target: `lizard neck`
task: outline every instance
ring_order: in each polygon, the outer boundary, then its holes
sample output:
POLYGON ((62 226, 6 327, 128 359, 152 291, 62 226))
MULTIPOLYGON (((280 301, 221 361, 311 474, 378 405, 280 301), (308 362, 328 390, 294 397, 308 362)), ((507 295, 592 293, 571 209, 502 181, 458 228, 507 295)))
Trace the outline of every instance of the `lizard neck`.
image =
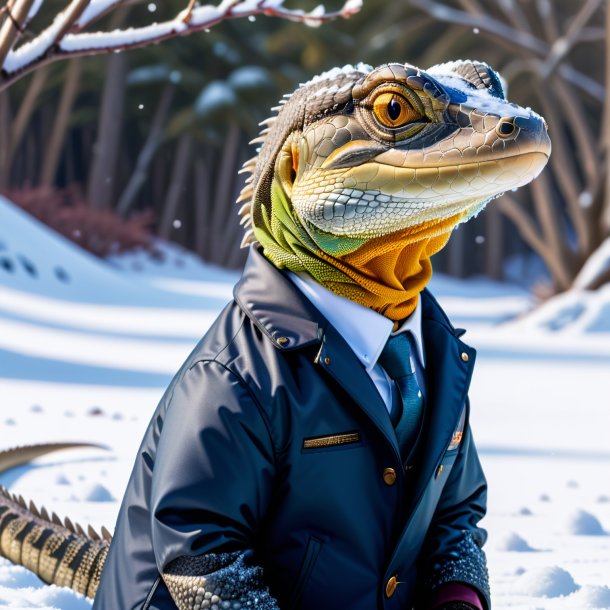
POLYGON ((376 311, 397 323, 410 315, 416 307, 419 295, 432 277, 431 257, 445 246, 455 225, 463 218, 463 214, 406 228, 390 234, 370 239, 353 238, 322 233, 314 227, 304 225, 295 214, 288 197, 278 181, 273 181, 271 207, 261 205, 262 215, 254 226, 255 237, 263 247, 264 254, 277 268, 286 268, 294 272, 307 272, 319 283, 335 293, 376 311))

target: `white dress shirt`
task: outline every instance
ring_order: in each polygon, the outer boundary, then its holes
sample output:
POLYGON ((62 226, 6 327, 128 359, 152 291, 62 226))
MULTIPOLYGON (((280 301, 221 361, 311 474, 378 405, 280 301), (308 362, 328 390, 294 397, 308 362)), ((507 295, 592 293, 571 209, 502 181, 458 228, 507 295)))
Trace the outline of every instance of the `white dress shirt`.
POLYGON ((425 356, 422 338, 421 317, 421 306, 419 301, 414 311, 401 325, 397 331, 392 332, 393 322, 389 319, 373 310, 334 293, 315 281, 309 274, 288 272, 289 277, 301 291, 343 337, 365 368, 374 383, 390 414, 393 408, 393 390, 394 384, 385 371, 377 361, 389 337, 404 332, 410 332, 417 348, 411 352, 411 363, 421 389, 425 395, 424 379, 425 356))

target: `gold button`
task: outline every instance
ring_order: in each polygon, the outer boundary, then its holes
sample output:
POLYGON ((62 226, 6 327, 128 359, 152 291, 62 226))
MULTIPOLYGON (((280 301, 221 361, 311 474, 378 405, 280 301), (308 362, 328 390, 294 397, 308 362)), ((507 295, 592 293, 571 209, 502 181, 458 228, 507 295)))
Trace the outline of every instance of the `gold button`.
POLYGON ((325 365, 329 365, 331 361, 329 357, 325 357, 324 359, 324 363, 325 365))
POLYGON ((396 480, 397 477, 396 472, 393 468, 386 468, 383 472, 383 479, 386 484, 390 486, 395 484, 396 480))
POLYGON ((461 358, 464 362, 468 362, 469 361, 469 357, 467 353, 466 352, 462 352, 461 354, 461 358))
POLYGON ((277 339, 277 343, 281 345, 283 345, 287 343, 289 341, 287 337, 283 336, 281 336, 277 339))
POLYGON ((442 473, 444 468, 442 464, 438 467, 438 469, 436 473, 435 478, 438 478, 442 473))
POLYGON ((387 597, 390 598, 393 596, 396 590, 398 583, 397 576, 393 576, 387 581, 385 591, 387 597))

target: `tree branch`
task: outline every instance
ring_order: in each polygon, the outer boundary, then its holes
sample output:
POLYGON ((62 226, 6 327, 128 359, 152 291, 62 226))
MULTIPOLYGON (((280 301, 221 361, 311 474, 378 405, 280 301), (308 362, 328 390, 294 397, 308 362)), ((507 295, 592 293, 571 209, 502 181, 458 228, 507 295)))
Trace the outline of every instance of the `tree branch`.
POLYGON ((561 261, 556 258, 551 250, 538 235, 538 230, 530 216, 524 211, 517 201, 508 194, 504 194, 496 203, 500 211, 504 214, 514 223, 525 242, 543 259, 551 272, 556 283, 564 286, 569 287, 570 282, 561 261))
MULTIPOLYGON (((284 0, 224 0, 218 5, 196 6, 189 0, 186 8, 170 20, 141 27, 109 32, 86 32, 66 33, 74 24, 81 30, 103 14, 125 3, 125 0, 73 0, 69 7, 60 13, 51 25, 32 40, 7 54, 5 60, 0 63, 3 69, 0 78, 0 90, 39 66, 60 59, 71 56, 99 54, 145 46, 160 42, 169 38, 188 35, 211 27, 225 20, 260 15, 271 16, 316 26, 340 17, 349 18, 360 10, 362 0, 346 0, 340 10, 326 13, 321 6, 308 13, 299 9, 288 9, 283 7, 284 0)), ((12 49, 14 38, 9 38, 6 44, 8 49, 12 49)), ((21 2, 31 4, 34 0, 21 0, 21 2)))
MULTIPOLYGON (((410 0, 410 3, 436 19, 470 28, 478 28, 484 34, 491 36, 496 43, 503 43, 527 53, 547 57, 551 48, 546 42, 527 32, 517 30, 490 16, 479 14, 475 15, 449 7, 445 5, 427 0, 410 0)), ((605 88, 586 75, 570 66, 562 64, 558 69, 558 73, 567 81, 586 92, 597 100, 603 102, 605 97, 605 88)))
POLYGON ((411 4, 419 8, 440 21, 450 22, 472 28, 475 27, 488 32, 495 36, 536 54, 544 56, 548 53, 549 47, 545 42, 527 32, 517 30, 494 18, 484 14, 477 14, 467 13, 430 0, 410 0, 411 4))
POLYGON ((22 31, 29 12, 35 0, 18 0, 9 8, 8 6, 4 7, 8 17, 4 22, 0 30, 0 66, 2 66, 11 49, 18 39, 22 31))
POLYGON ((565 35, 556 39, 552 45, 549 54, 542 67, 542 74, 545 79, 553 72, 559 63, 571 50, 574 45, 579 41, 581 32, 587 23, 601 4, 603 0, 588 0, 578 13, 574 16, 565 35))

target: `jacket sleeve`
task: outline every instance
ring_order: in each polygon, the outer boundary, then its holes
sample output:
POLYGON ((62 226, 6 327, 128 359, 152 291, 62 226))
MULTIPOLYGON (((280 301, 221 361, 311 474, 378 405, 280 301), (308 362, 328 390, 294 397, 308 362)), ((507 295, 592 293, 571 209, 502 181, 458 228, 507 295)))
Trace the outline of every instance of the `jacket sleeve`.
POLYGON ((229 608, 252 605, 263 610, 278 610, 277 602, 271 597, 265 584, 263 570, 256 563, 252 548, 254 539, 268 507, 275 470, 275 453, 265 415, 243 381, 217 361, 202 361, 193 365, 176 385, 163 420, 153 471, 151 494, 152 542, 158 569, 177 607, 181 610, 192 610, 213 606, 229 608))
MULTIPOLYGON (((485 554, 482 549, 488 533, 477 525, 486 513, 487 484, 482 470, 469 425, 467 423, 456 459, 442 493, 426 537, 420 558, 420 563, 424 580, 424 589, 421 593, 422 599, 429 600, 437 589, 443 585, 453 582, 466 584, 477 591, 486 610, 491 609, 488 574, 485 554)), ((469 409, 468 401, 465 408, 469 409)))

